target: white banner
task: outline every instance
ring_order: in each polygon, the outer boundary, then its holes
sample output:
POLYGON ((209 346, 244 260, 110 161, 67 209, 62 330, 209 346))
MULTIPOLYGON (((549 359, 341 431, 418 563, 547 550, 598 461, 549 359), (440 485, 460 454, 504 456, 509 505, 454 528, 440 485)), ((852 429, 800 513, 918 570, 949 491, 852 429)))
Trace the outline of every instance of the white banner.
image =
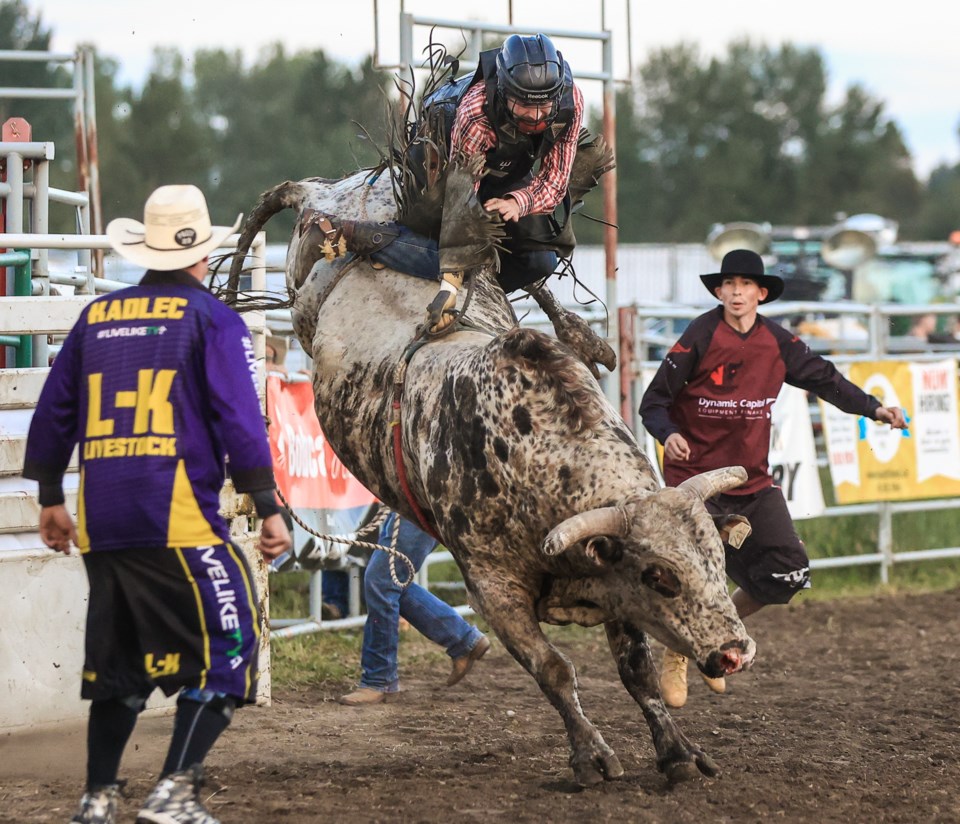
POLYGON ((859 438, 858 419, 841 411, 831 404, 821 403, 820 408, 832 482, 835 489, 844 482, 859 488, 861 473, 858 444, 859 438))
POLYGON ((955 361, 947 360, 936 363, 910 364, 914 398, 914 420, 910 421, 916 452, 917 481, 922 482, 939 475, 956 480, 960 478, 960 439, 958 439, 957 376, 955 361))
POLYGON ((806 393, 800 389, 784 384, 771 411, 772 421, 769 461, 770 471, 776 484, 781 487, 792 518, 799 519, 818 517, 825 509, 818 469, 816 453, 806 393))

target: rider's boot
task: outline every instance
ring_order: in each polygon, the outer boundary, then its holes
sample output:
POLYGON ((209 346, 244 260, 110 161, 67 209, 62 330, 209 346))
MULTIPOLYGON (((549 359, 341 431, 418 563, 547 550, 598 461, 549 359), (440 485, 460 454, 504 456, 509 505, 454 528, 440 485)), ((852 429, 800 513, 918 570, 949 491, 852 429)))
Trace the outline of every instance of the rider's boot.
POLYGON ((362 257, 369 256, 381 250, 396 239, 400 234, 399 224, 392 222, 381 222, 340 219, 326 213, 306 208, 300 217, 300 236, 309 230, 318 234, 318 243, 322 254, 328 261, 352 253, 362 257))
POLYGON ((439 291, 427 308, 427 323, 430 334, 436 334, 446 329, 457 318, 454 310, 456 306, 458 291, 464 284, 464 271, 454 271, 441 274, 441 285, 439 291))
POLYGON ((507 233, 498 213, 486 211, 477 199, 475 183, 482 167, 484 156, 479 154, 464 163, 453 163, 448 168, 446 177, 443 216, 439 240, 439 266, 441 274, 440 289, 427 308, 427 326, 430 333, 436 334, 446 329, 456 318, 455 308, 458 290, 463 286, 465 270, 488 266, 499 269, 498 246, 507 233))

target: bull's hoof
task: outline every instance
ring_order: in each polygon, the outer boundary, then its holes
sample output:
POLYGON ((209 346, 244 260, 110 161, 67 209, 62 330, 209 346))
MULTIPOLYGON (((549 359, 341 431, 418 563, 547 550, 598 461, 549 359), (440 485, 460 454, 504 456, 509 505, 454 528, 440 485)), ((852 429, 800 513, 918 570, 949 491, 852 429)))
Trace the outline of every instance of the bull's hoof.
POLYGON ((715 777, 719 772, 719 768, 712 758, 701 752, 694 755, 694 760, 673 761, 662 765, 661 769, 665 774, 670 784, 678 783, 691 780, 698 777, 701 773, 708 777, 715 777))
POLYGON ((575 781, 582 787, 590 787, 601 783, 605 780, 614 780, 619 778, 623 775, 624 771, 616 755, 608 747, 605 752, 594 754, 586 758, 581 759, 571 758, 571 764, 574 774, 575 781))

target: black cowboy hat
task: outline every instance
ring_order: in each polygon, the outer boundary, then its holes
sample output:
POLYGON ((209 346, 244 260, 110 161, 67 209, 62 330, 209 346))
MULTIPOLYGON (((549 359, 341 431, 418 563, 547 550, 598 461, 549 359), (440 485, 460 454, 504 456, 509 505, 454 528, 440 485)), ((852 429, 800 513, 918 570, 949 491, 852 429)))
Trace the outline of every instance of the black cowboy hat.
POLYGON ((724 278, 734 275, 751 279, 768 290, 767 298, 758 302, 763 305, 779 298, 784 290, 784 282, 779 276, 765 273, 763 261, 760 255, 750 250, 744 249, 736 249, 727 253, 722 259, 720 272, 700 275, 701 280, 712 296, 716 297, 715 289, 721 285, 724 278))

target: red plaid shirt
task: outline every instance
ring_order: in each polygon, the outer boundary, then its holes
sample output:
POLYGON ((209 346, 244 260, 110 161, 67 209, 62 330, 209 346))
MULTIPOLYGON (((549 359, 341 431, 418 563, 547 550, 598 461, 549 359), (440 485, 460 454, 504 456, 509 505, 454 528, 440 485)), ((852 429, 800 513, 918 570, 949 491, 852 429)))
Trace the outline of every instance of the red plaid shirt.
MULTIPOLYGON (((584 105, 583 95, 575 84, 573 88, 575 109, 573 120, 567 130, 542 159, 539 170, 528 186, 507 194, 519 202, 521 216, 552 213, 566 193, 581 127, 584 105)), ((485 153, 496 145, 496 133, 483 111, 486 101, 485 85, 477 82, 466 94, 458 106, 451 139, 453 152, 461 152, 467 156, 480 152, 485 153)))

